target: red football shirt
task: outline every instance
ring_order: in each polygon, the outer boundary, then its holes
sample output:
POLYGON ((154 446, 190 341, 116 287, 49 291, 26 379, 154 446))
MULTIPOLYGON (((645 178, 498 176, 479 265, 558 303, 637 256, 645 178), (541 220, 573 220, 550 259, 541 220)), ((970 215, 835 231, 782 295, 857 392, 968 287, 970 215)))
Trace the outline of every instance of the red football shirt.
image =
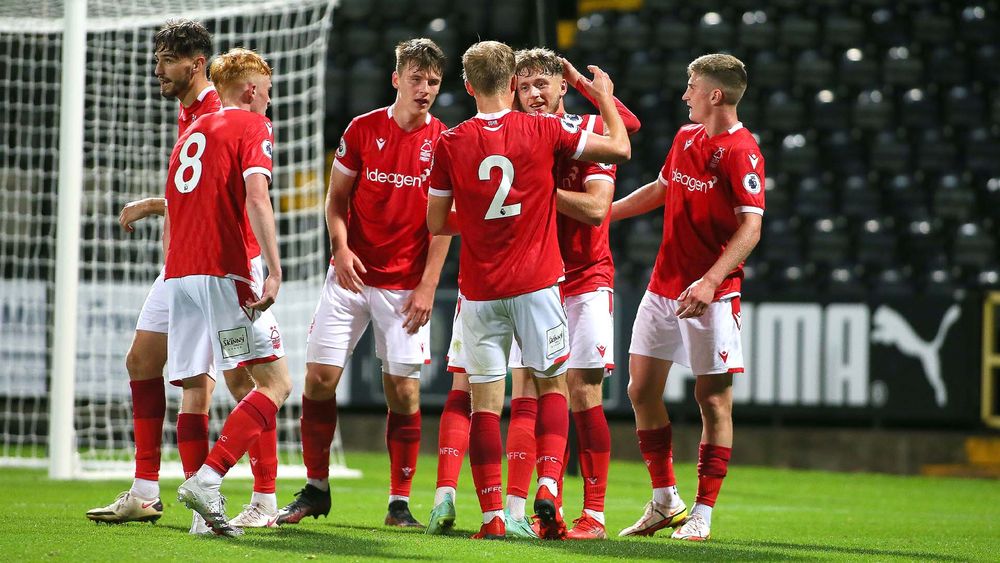
MULTIPOLYGON (((219 111, 222 107, 221 100, 214 86, 210 85, 201 91, 195 101, 188 108, 179 103, 178 116, 178 139, 199 117, 219 111)), ((247 250, 251 257, 259 256, 261 252, 257 241, 252 231, 248 218, 245 218, 245 226, 247 234, 247 250)))
POLYGON ((393 106, 388 106, 354 118, 344 133, 337 151, 334 167, 344 174, 357 178, 351 198, 347 220, 347 245, 359 258, 368 272, 359 275, 367 286, 389 289, 413 289, 419 284, 425 265, 431 236, 426 226, 427 191, 434 146, 446 125, 429 114, 424 125, 412 131, 403 131, 392 117, 393 106))
POLYGON ((172 152, 165 191, 170 222, 171 234, 166 263, 166 279, 190 275, 235 276, 251 280, 250 260, 252 256, 247 249, 245 220, 246 212, 245 178, 257 172, 271 178, 273 139, 270 120, 261 115, 236 108, 226 108, 221 111, 199 118, 179 139, 172 152))
MULTIPOLYGON (((666 188, 663 236, 648 290, 674 300, 692 283, 703 276, 720 257, 728 241, 738 228, 737 213, 764 213, 764 161, 758 145, 749 131, 739 122, 727 131, 709 138, 703 125, 693 124, 682 127, 676 135, 657 181, 666 188)), ((724 280, 716 290, 714 300, 740 294, 743 272, 741 263, 724 280)))
POLYGON ((529 293, 555 284, 563 277, 564 269, 557 238, 555 185, 553 175, 555 161, 564 154, 577 158, 585 147, 587 135, 578 116, 533 115, 506 110, 493 114, 479 114, 442 134, 434 156, 435 162, 430 182, 432 195, 453 196, 461 235, 459 284, 462 294, 468 299, 478 301, 493 300, 529 293))
MULTIPOLYGON (((558 214, 558 238, 562 257, 565 263, 566 274, 562 287, 564 295, 568 296, 584 294, 602 288, 613 288, 614 278, 614 265, 609 243, 610 212, 600 226, 594 226, 583 223, 562 214, 558 214)), ((614 184, 616 173, 616 165, 576 161, 564 156, 557 162, 556 171, 557 187, 568 191, 583 192, 586 181, 605 180, 614 184)), ((584 115, 583 129, 603 135, 603 123, 598 115, 584 115)))

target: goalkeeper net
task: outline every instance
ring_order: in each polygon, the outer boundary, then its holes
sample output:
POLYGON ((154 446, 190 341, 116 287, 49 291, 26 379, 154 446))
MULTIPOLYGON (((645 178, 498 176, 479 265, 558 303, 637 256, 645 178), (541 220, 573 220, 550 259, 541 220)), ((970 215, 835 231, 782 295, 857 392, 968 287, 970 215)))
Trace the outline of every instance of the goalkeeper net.
MULTIPOLYGON (((176 139, 177 101, 162 99, 152 67, 153 34, 170 17, 200 20, 213 33, 217 53, 239 45, 259 51, 274 68, 271 114, 276 139, 272 191, 285 279, 275 311, 283 331, 289 367, 297 386, 279 416, 279 452, 283 477, 301 469, 298 426, 306 331, 326 273, 324 215, 324 71, 333 0, 289 0, 254 2, 243 0, 87 0, 86 37, 85 67, 81 83, 62 84, 63 0, 0 4, 0 123, 5 139, 0 152, 0 464, 44 466, 48 457, 49 399, 63 390, 51 384, 52 359, 61 354, 76 354, 73 406, 74 477, 130 476, 132 464, 131 403, 125 359, 142 301, 164 262, 160 242, 162 219, 138 221, 134 234, 124 232, 117 223, 118 214, 125 202, 146 197, 162 197, 169 155, 176 139), (84 100, 83 165, 76 342, 56 342, 53 333, 60 124, 60 89, 71 88, 84 100)), ((175 448, 174 421, 180 402, 180 391, 167 384, 168 416, 164 426, 164 474, 181 474, 175 448)), ((234 403, 220 375, 210 416, 213 440, 234 403)), ((331 474, 348 475, 338 437, 332 448, 331 474)))

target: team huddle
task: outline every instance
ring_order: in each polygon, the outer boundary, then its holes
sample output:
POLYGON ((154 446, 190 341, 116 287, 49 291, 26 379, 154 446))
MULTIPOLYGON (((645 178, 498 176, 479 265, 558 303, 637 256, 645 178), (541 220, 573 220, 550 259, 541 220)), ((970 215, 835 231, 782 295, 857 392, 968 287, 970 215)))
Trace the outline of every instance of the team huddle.
POLYGON ((167 23, 155 37, 156 72, 163 96, 179 99, 178 138, 170 159, 164 197, 129 203, 119 217, 123 228, 150 214, 163 214, 166 264, 143 306, 127 361, 133 400, 137 467, 133 486, 110 505, 87 512, 88 519, 107 522, 156 521, 162 514, 158 480, 165 401, 162 372, 183 389, 176 436, 186 479, 177 495, 193 511, 191 532, 237 536, 246 528, 289 525, 330 512, 329 452, 337 424, 336 390, 345 365, 371 323, 388 407, 386 438, 391 468, 386 526, 423 527, 408 508, 421 438, 420 373, 430 359, 429 322, 441 271, 453 236, 460 239, 459 292, 447 360, 453 380, 440 420, 436 492, 426 534, 443 534, 455 525, 459 473, 467 452, 483 519, 475 540, 511 537, 582 540, 607 538, 604 510, 610 458, 610 432, 602 406, 602 384, 614 367, 614 267, 609 241, 609 223, 664 207, 663 242, 631 333, 628 393, 635 411, 638 440, 654 489, 641 517, 618 535, 649 535, 668 527, 676 539, 702 541, 710 537, 711 518, 732 450, 732 375, 743 371, 739 309, 743 262, 759 240, 764 204, 764 161, 753 137, 736 118, 736 107, 748 83, 743 63, 730 55, 705 55, 690 63, 684 100, 692 123, 679 129, 657 178, 615 202, 616 164, 629 160, 639 121, 615 96, 610 76, 591 65, 592 80, 547 48, 515 50, 494 40, 475 43, 462 56, 463 77, 478 114, 450 129, 430 114, 446 64, 441 48, 428 39, 411 39, 396 46, 395 103, 354 118, 342 136, 332 168, 326 207, 332 258, 308 336, 300 435, 307 480, 292 502, 279 510, 275 493, 277 467, 276 414, 292 390, 279 329, 271 311, 282 277, 269 190, 275 135, 266 116, 272 70, 258 54, 240 47, 214 57, 206 77, 212 38, 201 24, 185 20, 167 23), (672 466, 671 426, 662 397, 670 367, 675 362, 692 368, 703 421, 696 500, 690 511, 678 492, 672 466), (570 411, 576 425, 583 486, 583 513, 567 528, 561 508, 570 411), (254 476, 253 497, 240 514, 228 519, 220 489, 225 474, 247 453, 254 476), (208 444, 208 406, 219 370, 237 402, 212 449, 208 444), (597 107, 594 115, 567 114, 562 101, 571 86, 597 107), (507 443, 503 443, 500 424, 508 371, 513 374, 507 443), (532 474, 538 473, 532 510, 526 509, 532 474), (507 457, 505 499, 501 462, 507 457))

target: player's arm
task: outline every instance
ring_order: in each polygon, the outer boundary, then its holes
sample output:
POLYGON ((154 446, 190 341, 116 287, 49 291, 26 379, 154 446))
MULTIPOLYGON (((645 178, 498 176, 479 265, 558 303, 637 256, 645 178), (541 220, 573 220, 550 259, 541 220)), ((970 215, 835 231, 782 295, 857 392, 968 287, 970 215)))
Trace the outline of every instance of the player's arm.
POLYGON ((270 307, 275 301, 282 279, 282 272, 276 234, 276 230, 273 209, 268 190, 269 179, 266 175, 259 173, 253 173, 246 177, 245 181, 246 191, 246 210, 251 228, 260 246, 262 255, 268 270, 268 275, 264 281, 262 293, 258 301, 244 305, 262 311, 270 307))
POLYGON ((165 198, 147 198, 128 202, 122 209, 119 216, 119 223, 123 229, 129 232, 134 232, 133 223, 151 215, 165 216, 166 202, 165 198))
POLYGON ((761 231, 762 215, 758 213, 743 212, 737 214, 738 228, 728 241, 722 254, 708 271, 699 279, 694 282, 679 296, 680 306, 678 310, 678 318, 688 318, 701 316, 713 300, 715 291, 729 273, 747 258, 759 241, 761 231))
POLYGON ((622 199, 615 201, 611 204, 611 223, 649 212, 663 205, 665 200, 665 187, 658 179, 641 187, 622 199))
POLYGON ((606 178, 587 180, 584 185, 584 192, 579 192, 561 189, 557 189, 557 211, 573 219, 592 226, 599 226, 607 215, 613 199, 614 184, 606 178))
POLYGON ((365 266, 347 245, 347 221, 350 199, 356 183, 356 177, 348 175, 334 166, 331 172, 330 186, 326 201, 326 218, 331 241, 331 250, 334 257, 335 271, 339 285, 344 288, 355 293, 360 293, 363 283, 358 272, 367 273, 365 266))
POLYGON ((164 207, 164 222, 161 240, 164 262, 166 261, 167 253, 169 248, 170 236, 170 226, 169 213, 166 212, 166 207, 164 207))
POLYGON ((594 80, 585 85, 589 93, 597 100, 606 135, 590 134, 586 136, 585 145, 576 159, 594 162, 619 163, 629 160, 631 155, 631 145, 621 117, 615 107, 613 95, 613 83, 608 75, 598 67, 592 65, 587 67, 594 73, 594 80))
POLYGON ((440 274, 447 255, 452 236, 438 235, 433 237, 429 245, 428 254, 421 280, 418 285, 411 293, 402 310, 405 317, 403 327, 408 333, 413 334, 417 332, 419 328, 428 322, 432 313, 434 296, 440 279, 440 274))
MULTIPOLYGON (((597 107, 599 103, 587 92, 587 83, 591 82, 585 77, 566 59, 562 59, 564 67, 564 78, 593 105, 597 107)), ((613 97, 617 112, 622 118, 624 126, 628 134, 631 135, 639 131, 641 124, 637 116, 630 111, 617 97, 613 97)))
POLYGON ((448 195, 436 195, 432 192, 428 196, 427 225, 431 234, 438 235, 457 236, 459 234, 456 214, 452 210, 453 198, 448 191, 448 195))

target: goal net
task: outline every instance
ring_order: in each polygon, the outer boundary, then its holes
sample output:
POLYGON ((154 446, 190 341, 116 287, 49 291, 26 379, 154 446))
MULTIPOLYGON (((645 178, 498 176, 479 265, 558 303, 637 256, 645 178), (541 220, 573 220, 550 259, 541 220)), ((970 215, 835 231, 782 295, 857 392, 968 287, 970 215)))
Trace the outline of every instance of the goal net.
MULTIPOLYGON (((217 53, 239 45, 259 51, 274 68, 271 114, 275 137, 273 197, 285 280, 275 313, 282 327, 290 371, 297 386, 279 416, 279 450, 283 477, 300 472, 299 421, 305 334, 326 273, 324 215, 324 71, 333 0, 87 0, 86 30, 85 66, 79 83, 62 83, 63 0, 38 0, 0 5, 0 125, 5 140, 0 146, 0 465, 43 466, 53 453, 48 446, 50 399, 66 391, 52 383, 52 364, 57 355, 74 354, 72 477, 130 477, 132 465, 131 402, 125 358, 144 297, 164 262, 160 244, 162 219, 149 218, 135 224, 135 233, 125 233, 116 220, 125 202, 146 197, 162 197, 169 155, 176 139, 177 101, 162 99, 153 70, 152 36, 167 19, 183 17, 200 21, 213 33, 217 53), (75 343, 58 341, 53 332, 59 173, 61 88, 72 88, 83 100, 83 156, 75 343)), ((167 384, 168 412, 163 438, 164 475, 182 475, 176 454, 175 419, 180 402, 179 390, 167 384)), ((220 375, 210 416, 213 441, 234 404, 220 375)), ((349 475, 337 437, 332 451, 332 475, 349 475)))

